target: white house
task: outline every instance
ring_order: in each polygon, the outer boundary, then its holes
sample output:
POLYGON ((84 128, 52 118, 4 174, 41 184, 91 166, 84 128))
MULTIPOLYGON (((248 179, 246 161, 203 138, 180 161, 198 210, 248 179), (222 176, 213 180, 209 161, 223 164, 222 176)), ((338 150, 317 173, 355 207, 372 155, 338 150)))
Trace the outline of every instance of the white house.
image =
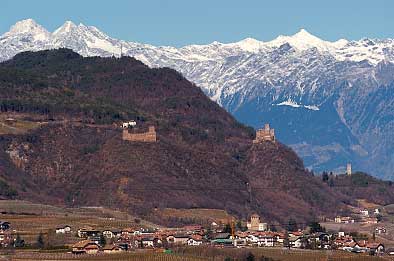
POLYGON ((274 247, 275 241, 276 241, 274 237, 273 236, 265 235, 267 236, 263 236, 259 237, 258 246, 263 247, 274 247))
POLYGON ((115 237, 114 233, 110 230, 104 230, 102 233, 104 237, 109 238, 114 238, 115 237))
POLYGON ((337 223, 341 223, 346 224, 354 223, 356 221, 352 218, 347 216, 348 217, 344 217, 338 216, 337 217, 336 216, 334 220, 336 224, 337 223))
POLYGON ((203 243, 202 238, 201 236, 194 235, 190 237, 187 242, 187 245, 192 246, 198 246, 202 244, 203 243))
POLYGON ((70 233, 71 231, 71 227, 67 225, 66 225, 62 227, 57 227, 55 232, 57 233, 55 234, 61 234, 70 233))
POLYGON ((122 128, 127 129, 127 128, 131 128, 135 127, 137 123, 134 121, 131 121, 127 122, 123 122, 122 124, 122 128))
POLYGON ((362 209, 364 210, 360 210, 360 214, 362 214, 364 216, 368 217, 369 215, 369 211, 366 209, 362 209))
POLYGON ((156 238, 152 237, 145 237, 141 239, 142 246, 145 248, 148 247, 148 248, 150 247, 154 247, 154 239, 156 238))
POLYGON ((260 238, 256 235, 251 234, 247 236, 247 242, 253 245, 258 245, 259 239, 260 238))
POLYGON ((386 229, 385 227, 376 227, 375 230, 376 233, 379 234, 385 234, 387 230, 386 229))
POLYGON ((175 234, 174 237, 174 244, 180 244, 184 245, 188 243, 189 237, 188 235, 180 234, 175 234))
POLYGON ((300 248, 303 247, 302 237, 290 237, 289 239, 289 243, 290 247, 296 248, 300 248))

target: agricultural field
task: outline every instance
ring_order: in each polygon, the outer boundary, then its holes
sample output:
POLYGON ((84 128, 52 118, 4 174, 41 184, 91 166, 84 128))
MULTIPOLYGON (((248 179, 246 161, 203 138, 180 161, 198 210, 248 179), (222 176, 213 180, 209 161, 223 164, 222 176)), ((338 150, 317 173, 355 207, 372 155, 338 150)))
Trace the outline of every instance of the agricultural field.
POLYGON ((165 208, 154 213, 162 222, 170 224, 168 225, 173 225, 177 223, 189 223, 203 224, 207 225, 213 222, 220 223, 228 223, 233 217, 224 210, 216 209, 205 209, 201 208, 189 209, 183 209, 165 208))
MULTIPOLYGON (((35 242, 39 233, 43 233, 46 240, 55 240, 54 233, 56 227, 67 225, 71 226, 72 230, 71 235, 63 235, 63 241, 70 244, 79 240, 75 236, 76 231, 80 228, 85 227, 89 227, 102 230, 107 229, 119 229, 131 227, 160 227, 156 225, 136 218, 126 213, 120 211, 97 207, 64 208, 40 204, 36 204, 25 201, 13 200, 0 200, 0 220, 11 222, 11 229, 14 234, 18 233, 26 242, 31 243, 35 242)), ((58 237, 57 239, 61 241, 58 237)))
POLYGON ((180 252, 168 254, 160 252, 146 251, 128 252, 116 254, 75 255, 68 253, 55 253, 32 251, 26 251, 12 252, 8 253, 4 252, 2 256, 4 259, 8 259, 20 261, 41 260, 92 260, 143 261, 198 261, 202 260, 213 261, 220 261, 235 260, 239 261, 254 260, 258 261, 262 260, 269 261, 277 260, 290 261, 319 261, 323 260, 342 261, 355 261, 394 260, 389 257, 373 257, 364 255, 348 253, 341 251, 317 251, 273 249, 223 249, 205 248, 204 250, 200 248, 185 248, 180 252))

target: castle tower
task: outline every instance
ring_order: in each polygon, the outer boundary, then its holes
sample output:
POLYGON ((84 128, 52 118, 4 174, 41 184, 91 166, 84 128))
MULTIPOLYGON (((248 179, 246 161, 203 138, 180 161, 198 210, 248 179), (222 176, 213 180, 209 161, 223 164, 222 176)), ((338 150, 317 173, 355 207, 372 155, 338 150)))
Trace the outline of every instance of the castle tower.
POLYGON ((275 142, 275 133, 274 129, 271 129, 269 124, 266 124, 265 123, 264 128, 256 130, 256 137, 253 141, 253 143, 261 143, 265 141, 268 141, 275 142))
POLYGON ((352 168, 351 163, 348 163, 346 169, 346 174, 350 176, 352 173, 352 168))
POLYGON ((257 214, 255 214, 251 215, 250 229, 255 231, 259 230, 260 218, 261 217, 257 214))

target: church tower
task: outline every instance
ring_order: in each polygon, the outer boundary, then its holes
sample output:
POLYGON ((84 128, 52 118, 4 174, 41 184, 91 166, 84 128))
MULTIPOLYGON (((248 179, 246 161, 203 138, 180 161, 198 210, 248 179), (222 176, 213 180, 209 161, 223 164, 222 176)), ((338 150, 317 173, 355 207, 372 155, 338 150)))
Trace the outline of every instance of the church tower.
POLYGON ((349 177, 352 173, 352 168, 351 163, 348 163, 346 169, 346 173, 349 177))

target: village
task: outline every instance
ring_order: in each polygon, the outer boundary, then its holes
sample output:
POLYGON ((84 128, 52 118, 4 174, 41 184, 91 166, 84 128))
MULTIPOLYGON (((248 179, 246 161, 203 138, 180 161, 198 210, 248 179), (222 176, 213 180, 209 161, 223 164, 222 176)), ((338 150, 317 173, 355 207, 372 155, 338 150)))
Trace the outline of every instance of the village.
MULTIPOLYGON (((371 255, 394 255, 394 249, 387 248, 376 239, 377 235, 386 234, 385 226, 373 225, 372 236, 359 235, 342 231, 329 232, 316 221, 302 228, 295 221, 291 221, 283 228, 277 228, 262 221, 259 215, 253 213, 245 224, 231 220, 226 224, 218 224, 213 222, 208 226, 193 224, 177 228, 139 228, 135 226, 129 228, 97 229, 88 226, 82 227, 73 227, 67 224, 54 228, 57 237, 72 237, 76 242, 65 246, 69 253, 75 255, 108 254, 134 251, 153 250, 171 253, 173 247, 192 247, 237 248, 269 248, 321 250, 334 250, 371 255)), ((13 229, 11 222, 3 221, 0 224, 0 243, 2 248, 9 248, 22 249, 28 245, 17 231, 13 229)), ((362 209, 358 215, 366 218, 357 220, 350 217, 337 217, 330 223, 339 224, 344 228, 348 225, 359 223, 371 225, 369 215, 377 217, 379 209, 373 210, 362 209)), ((34 246, 38 248, 43 247, 45 239, 40 235, 34 246)), ((379 224, 379 218, 375 217, 373 224, 379 224)))

